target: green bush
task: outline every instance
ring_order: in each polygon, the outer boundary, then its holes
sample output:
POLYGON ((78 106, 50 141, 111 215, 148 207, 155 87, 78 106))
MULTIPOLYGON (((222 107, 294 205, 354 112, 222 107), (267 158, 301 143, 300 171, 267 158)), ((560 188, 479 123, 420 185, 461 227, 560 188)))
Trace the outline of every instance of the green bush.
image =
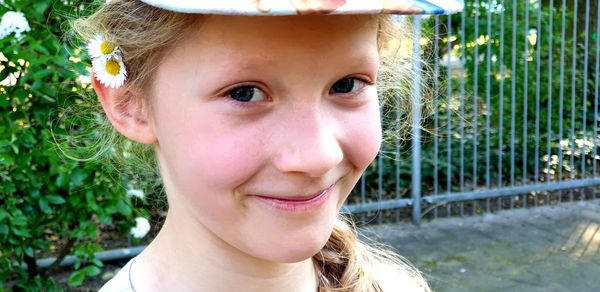
MULTIPOLYGON (((443 97, 439 109, 440 120, 439 153, 442 164, 452 164, 451 178, 454 191, 458 191, 460 147, 464 149, 464 178, 473 188, 485 184, 486 147, 487 139, 486 124, 489 118, 489 133, 490 185, 507 185, 511 178, 511 150, 514 151, 514 170, 515 182, 530 181, 562 180, 572 176, 579 178, 590 175, 594 160, 591 156, 591 148, 584 149, 571 140, 570 129, 573 124, 574 135, 573 140, 581 139, 594 140, 593 126, 598 122, 593 119, 597 27, 589 27, 587 51, 587 71, 585 71, 585 31, 580 22, 577 32, 573 33, 574 12, 571 7, 566 7, 564 15, 564 42, 562 37, 563 13, 558 0, 552 8, 545 2, 539 11, 540 2, 517 1, 515 8, 512 1, 504 1, 504 6, 493 1, 488 33, 488 2, 467 1, 463 31, 458 31, 461 27, 461 14, 453 15, 451 19, 453 40, 442 35, 439 55, 444 56, 449 40, 453 55, 464 56, 464 109, 459 107, 461 77, 460 70, 448 77, 442 66, 442 78, 449 79, 452 85, 452 95, 448 98, 445 88, 441 88, 443 97), (448 162, 446 148, 448 127, 450 127, 452 151, 448 162), (514 150, 510 146, 513 115, 514 117, 514 150), (479 15, 478 36, 475 35, 475 15, 479 15), (558 104, 561 92, 564 96, 561 112, 558 104), (513 23, 516 27, 516 41, 513 45, 513 23), (459 123, 464 118, 464 132, 460 132, 459 123), (452 118, 450 125, 445 118, 449 110, 452 118), (564 161, 563 169, 556 163, 559 157, 564 161), (504 31, 501 26, 502 9, 504 12, 504 31), (477 159, 476 165, 472 164, 474 155, 477 159), (575 167, 570 168, 571 156, 575 167), (586 166, 585 174, 581 169, 582 164, 586 166), (487 66, 488 59, 491 65, 488 73, 487 66), (525 23, 528 10, 529 22, 525 23), (476 56, 475 45, 479 41, 476 56), (561 64, 561 52, 565 56, 561 64), (512 52, 513 46, 515 50, 514 61, 512 52), (513 90, 515 98, 514 105, 512 99, 513 90), (475 131, 474 122, 479 125, 475 131), (561 68, 563 84, 561 88, 561 68), (478 180, 473 182, 475 174, 478 180)), ((432 144, 424 144, 425 157, 433 152, 432 144)), ((445 166, 438 174, 445 185, 445 166)), ((590 18, 596 18, 596 8, 591 7, 590 18)), ((579 18, 583 17, 583 9, 579 7, 579 18)), ((433 28, 433 19, 425 25, 433 28)), ((425 164, 423 169, 432 169, 425 164)))
MULTIPOLYGON (((131 201, 124 193, 121 175, 97 161, 83 163, 65 157, 58 148, 56 141, 85 128, 86 124, 73 125, 68 118, 75 114, 72 107, 81 102, 83 97, 91 93, 90 86, 80 82, 80 75, 89 76, 89 62, 84 52, 70 34, 64 35, 68 17, 84 14, 91 6, 91 1, 31 1, 9 0, 0 5, 0 16, 9 11, 21 11, 29 22, 31 30, 18 39, 14 33, 0 39, 1 54, 0 59, 0 264, 0 287, 19 290, 55 290, 56 285, 53 275, 59 269, 58 261, 48 269, 37 268, 36 259, 44 257, 56 257, 60 260, 70 253, 79 257, 69 281, 69 285, 78 285, 88 276, 94 276, 100 272, 101 262, 94 259, 93 254, 102 249, 98 242, 100 225, 113 225, 125 232, 131 223, 133 210, 131 201)), ((89 135, 80 143, 93 143, 93 135, 89 135)))

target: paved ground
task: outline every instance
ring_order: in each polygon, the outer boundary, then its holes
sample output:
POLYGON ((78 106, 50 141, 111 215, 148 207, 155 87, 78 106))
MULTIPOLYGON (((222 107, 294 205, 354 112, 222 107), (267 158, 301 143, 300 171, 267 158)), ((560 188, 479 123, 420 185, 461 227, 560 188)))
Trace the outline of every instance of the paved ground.
POLYGON ((394 246, 403 255, 425 273, 434 291, 600 291, 600 201, 592 202, 565 204, 558 207, 543 207, 534 209, 506 211, 480 217, 443 219, 423 224, 419 227, 405 224, 376 226, 371 229, 382 241, 394 246))

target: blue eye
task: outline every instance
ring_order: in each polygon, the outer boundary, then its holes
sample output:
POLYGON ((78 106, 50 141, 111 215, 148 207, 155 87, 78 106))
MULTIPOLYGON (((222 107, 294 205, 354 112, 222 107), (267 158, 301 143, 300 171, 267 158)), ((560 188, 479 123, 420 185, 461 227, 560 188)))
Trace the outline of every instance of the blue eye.
POLYGON ((233 99, 241 102, 260 101, 266 99, 266 94, 261 90, 255 87, 251 86, 240 86, 229 91, 226 95, 233 99))
POLYGON ((356 78, 348 77, 349 78, 344 78, 334 83, 330 90, 330 93, 341 93, 343 94, 352 92, 358 90, 362 86, 364 82, 356 78))

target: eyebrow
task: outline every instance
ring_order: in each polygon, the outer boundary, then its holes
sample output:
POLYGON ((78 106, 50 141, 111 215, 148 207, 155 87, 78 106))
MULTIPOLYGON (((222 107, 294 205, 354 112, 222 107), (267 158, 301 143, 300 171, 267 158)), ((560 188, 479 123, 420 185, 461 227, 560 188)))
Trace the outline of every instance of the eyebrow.
MULTIPOLYGON (((262 57, 256 58, 249 56, 245 56, 239 59, 240 61, 235 63, 235 66, 238 66, 237 70, 251 70, 257 67, 262 67, 266 65, 276 65, 281 64, 281 61, 275 58, 269 57, 266 58, 262 57)), ((381 62, 379 62, 378 54, 353 54, 340 60, 340 64, 342 62, 346 65, 350 65, 358 67, 364 65, 366 62, 366 65, 377 65, 381 62)))

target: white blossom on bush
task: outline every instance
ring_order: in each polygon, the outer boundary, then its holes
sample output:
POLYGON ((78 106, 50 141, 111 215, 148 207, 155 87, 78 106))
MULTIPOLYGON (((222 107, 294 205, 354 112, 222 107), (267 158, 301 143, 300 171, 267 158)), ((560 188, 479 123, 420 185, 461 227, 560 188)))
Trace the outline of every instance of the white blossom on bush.
POLYGON ((148 220, 146 218, 142 217, 137 217, 136 219, 135 217, 136 225, 136 226, 131 228, 130 233, 134 238, 142 238, 149 232, 150 228, 150 224, 148 220))
POLYGON ((145 192, 144 194, 143 190, 135 189, 129 189, 128 191, 127 189, 126 195, 130 197, 137 197, 141 199, 144 199, 145 197, 145 192))
POLYGON ((15 37, 18 39, 22 38, 24 32, 30 31, 30 27, 28 22, 23 13, 19 12, 9 11, 4 14, 0 22, 0 39, 4 38, 13 33, 15 33, 15 37))

